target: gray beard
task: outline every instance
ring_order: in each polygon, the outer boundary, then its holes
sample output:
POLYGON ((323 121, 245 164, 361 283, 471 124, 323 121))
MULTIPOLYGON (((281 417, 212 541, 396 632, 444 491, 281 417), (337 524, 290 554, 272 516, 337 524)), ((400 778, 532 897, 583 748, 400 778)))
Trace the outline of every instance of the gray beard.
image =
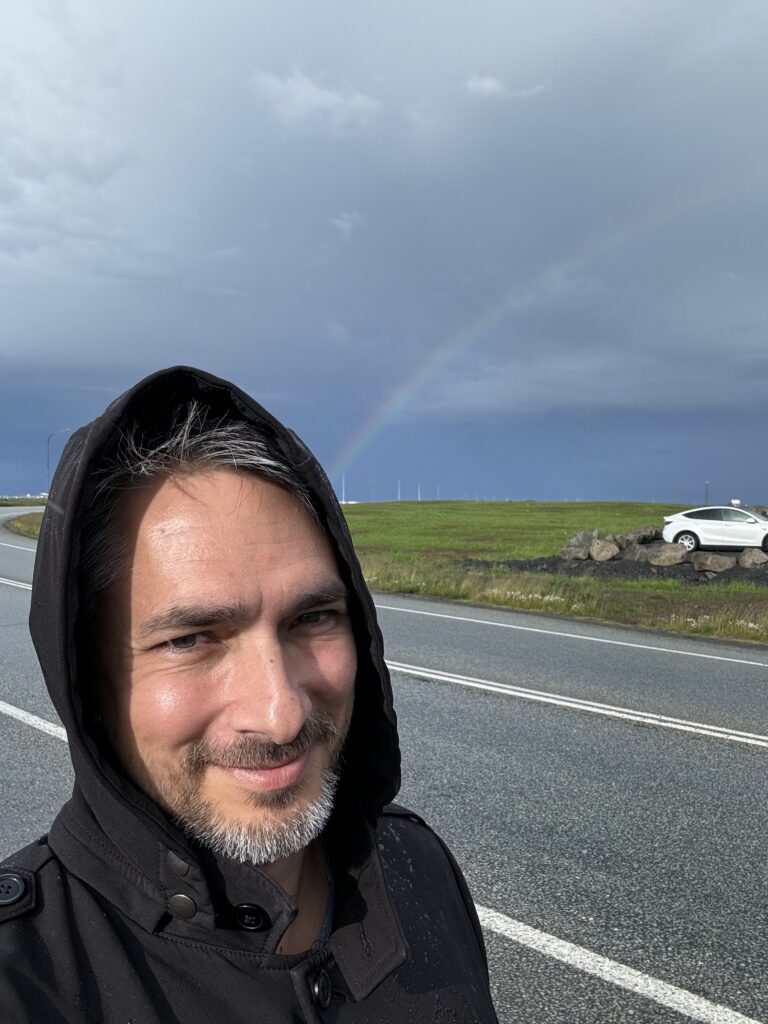
POLYGON ((322 711, 315 711, 306 721, 293 741, 280 746, 248 735, 220 750, 206 741, 199 741, 190 748, 181 764, 158 774, 155 780, 160 801, 171 813, 175 824, 188 836, 213 852, 243 863, 261 866, 290 857, 309 846, 323 831, 331 815, 339 779, 338 771, 343 737, 333 717, 322 711), (242 822, 225 818, 216 804, 200 796, 205 771, 211 764, 235 769, 284 763, 312 749, 316 745, 329 751, 329 765, 324 769, 319 795, 312 802, 304 799, 306 780, 302 779, 287 788, 271 792, 251 792, 244 800, 255 812, 253 820, 242 822))
MULTIPOLYGON (((245 824, 224 821, 219 818, 210 802, 194 798, 184 807, 183 815, 176 818, 176 822, 186 835, 213 852, 241 863, 262 866, 290 857, 307 847, 321 835, 331 815, 339 779, 337 772, 331 768, 325 772, 320 793, 313 802, 285 812, 282 818, 245 824)), ((271 806, 287 808, 301 790, 301 783, 276 795, 271 806)), ((259 806, 263 807, 265 803, 263 795, 258 798, 259 806)))

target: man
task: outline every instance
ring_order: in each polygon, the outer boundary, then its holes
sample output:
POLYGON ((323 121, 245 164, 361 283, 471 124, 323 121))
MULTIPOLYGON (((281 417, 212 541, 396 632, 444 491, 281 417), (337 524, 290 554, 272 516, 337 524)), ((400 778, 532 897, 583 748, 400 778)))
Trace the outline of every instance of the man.
POLYGON ((45 837, 0 864, 0 1002, 2 1021, 42 1024, 196 1022, 494 1022, 482 936, 462 874, 441 842, 417 816, 390 803, 399 787, 399 754, 391 691, 374 611, 339 507, 320 467, 299 439, 236 387, 195 369, 174 368, 147 378, 71 438, 55 476, 37 551, 30 626, 51 698, 67 730, 75 773, 75 792, 45 837))

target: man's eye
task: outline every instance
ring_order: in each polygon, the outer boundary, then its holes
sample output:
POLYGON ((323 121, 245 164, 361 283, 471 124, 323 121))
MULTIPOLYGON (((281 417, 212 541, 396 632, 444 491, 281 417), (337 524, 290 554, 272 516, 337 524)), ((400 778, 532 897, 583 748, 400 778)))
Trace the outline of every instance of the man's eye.
POLYGON ((318 610, 304 613, 298 616, 294 623, 299 626, 312 626, 329 625, 335 621, 340 614, 334 610, 318 610))
POLYGON ((173 651, 184 651, 194 649, 202 645, 207 638, 205 633, 197 632, 178 637, 173 638, 166 642, 165 646, 173 651))

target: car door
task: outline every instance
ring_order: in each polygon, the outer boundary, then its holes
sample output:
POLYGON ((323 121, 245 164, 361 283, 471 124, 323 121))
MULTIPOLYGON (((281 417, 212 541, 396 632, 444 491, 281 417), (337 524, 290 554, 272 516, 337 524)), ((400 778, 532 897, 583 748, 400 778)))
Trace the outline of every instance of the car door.
POLYGON ((734 508, 724 508, 722 512, 723 516, 723 544, 732 547, 760 546, 763 533, 756 519, 742 510, 734 508))
POLYGON ((702 508, 683 515, 681 521, 689 520, 691 530, 698 536, 700 546, 717 548, 723 546, 723 523, 720 508, 702 508))

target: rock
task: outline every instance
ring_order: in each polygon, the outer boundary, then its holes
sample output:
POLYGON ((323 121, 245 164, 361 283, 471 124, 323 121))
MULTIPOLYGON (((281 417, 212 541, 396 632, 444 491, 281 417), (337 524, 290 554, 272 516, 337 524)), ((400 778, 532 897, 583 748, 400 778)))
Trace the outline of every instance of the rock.
POLYGON ((647 544, 661 539, 662 531, 660 527, 654 526, 642 526, 629 531, 625 536, 627 543, 647 544))
POLYGON ((738 557, 738 564, 743 568, 751 569, 759 567, 768 562, 768 556, 761 549, 749 547, 743 550, 738 557))
POLYGON ((625 536, 620 534, 618 535, 612 533, 608 533, 599 538, 608 541, 616 545, 621 550, 623 550, 627 543, 625 536))
POLYGON ((592 530, 583 530, 576 534, 569 543, 577 543, 590 542, 599 537, 599 532, 596 528, 592 530))
POLYGON ((691 555, 691 561, 696 571, 709 573, 710 572, 718 573, 734 568, 738 562, 735 556, 719 554, 714 552, 696 551, 691 555))
POLYGON ((617 544, 605 538, 606 539, 594 539, 589 549, 589 554, 591 559, 598 562, 603 562, 608 561, 618 555, 620 550, 617 544))
POLYGON ((585 560, 589 558, 589 544, 579 545, 569 544, 559 551, 559 558, 567 560, 585 560))
POLYGON ((648 561, 651 565, 658 566, 666 566, 677 565, 685 561, 688 555, 688 551, 680 544, 663 542, 649 545, 648 557, 648 561))
POLYGON ((592 531, 581 531, 571 538, 566 545, 560 552, 560 557, 564 559, 571 559, 586 560, 589 556, 590 547, 592 543, 597 537, 597 530, 592 531))
POLYGON ((648 562, 650 544, 646 545, 635 542, 629 542, 624 548, 622 554, 622 560, 638 562, 648 562))

